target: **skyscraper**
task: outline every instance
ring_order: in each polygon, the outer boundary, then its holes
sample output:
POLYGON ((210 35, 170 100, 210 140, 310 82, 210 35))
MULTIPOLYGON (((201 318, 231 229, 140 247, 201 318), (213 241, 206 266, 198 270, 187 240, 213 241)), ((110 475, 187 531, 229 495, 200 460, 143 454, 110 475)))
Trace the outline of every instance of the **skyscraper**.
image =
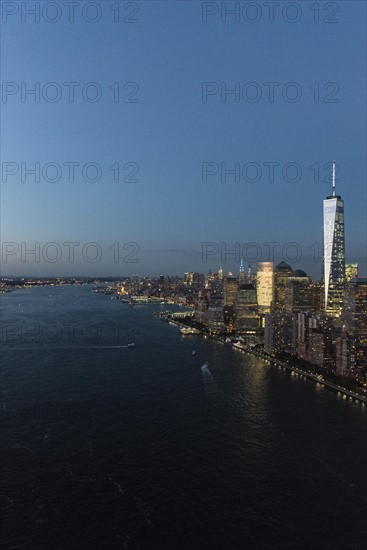
POLYGON ((291 276, 286 278, 285 299, 285 308, 288 312, 293 313, 305 311, 311 311, 312 307, 312 300, 311 281, 304 271, 300 270, 297 270, 292 272, 291 276))
POLYGON ((235 305, 236 320, 235 325, 236 331, 244 333, 254 333, 259 327, 259 318, 257 312, 257 295, 255 286, 251 284, 242 284, 239 288, 235 305))
POLYGON ((233 306, 237 297, 238 285, 238 280, 233 277, 226 276, 224 279, 223 288, 223 305, 226 306, 233 306))
POLYGON ((342 320, 349 334, 355 338, 357 346, 365 348, 367 356, 367 278, 354 278, 346 286, 345 300, 343 309, 342 320))
POLYGON ((242 284, 244 283, 245 279, 245 270, 244 266, 243 259, 241 259, 239 271, 239 283, 242 284))
POLYGON ((350 263, 345 265, 345 281, 346 283, 355 278, 358 278, 358 263, 350 263))
POLYGON ((283 261, 275 267, 274 274, 274 308, 279 309, 283 308, 285 305, 285 296, 286 282, 287 278, 291 276, 293 269, 283 261))
POLYGON ((344 231, 344 202, 339 195, 336 195, 335 182, 335 161, 333 161, 333 174, 332 195, 327 197, 323 202, 324 226, 324 280, 325 302, 325 310, 327 314, 333 317, 339 317, 342 309, 345 275, 345 254, 344 231))
POLYGON ((257 283, 256 287, 257 293, 257 300, 259 309, 259 313, 265 315, 266 313, 270 313, 270 310, 273 299, 274 293, 274 281, 273 262, 258 262, 257 279, 257 283))

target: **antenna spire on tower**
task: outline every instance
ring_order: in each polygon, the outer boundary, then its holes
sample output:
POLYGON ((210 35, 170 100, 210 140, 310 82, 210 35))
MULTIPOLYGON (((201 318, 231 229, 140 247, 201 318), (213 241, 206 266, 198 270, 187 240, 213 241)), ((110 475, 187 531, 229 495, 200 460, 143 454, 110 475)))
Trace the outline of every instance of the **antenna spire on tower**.
POLYGON ((336 194, 336 183, 335 170, 336 164, 334 159, 333 161, 333 168, 332 185, 332 196, 335 196, 336 194))

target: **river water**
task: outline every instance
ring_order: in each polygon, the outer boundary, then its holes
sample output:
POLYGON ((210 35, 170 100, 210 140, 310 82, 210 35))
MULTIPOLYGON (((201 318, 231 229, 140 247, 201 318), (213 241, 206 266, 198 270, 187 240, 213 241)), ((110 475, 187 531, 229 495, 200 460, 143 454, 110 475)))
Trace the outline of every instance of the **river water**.
POLYGON ((367 406, 344 399, 326 388, 241 353, 228 346, 194 336, 180 336, 178 328, 153 317, 154 310, 171 306, 144 305, 131 307, 104 295, 92 293, 90 286, 24 289, 1 296, 2 361, 1 376, 1 427, 2 469, 0 498, 2 509, 2 548, 73 549, 178 549, 365 549, 367 538, 367 406), (125 347, 134 341, 136 349, 125 347))

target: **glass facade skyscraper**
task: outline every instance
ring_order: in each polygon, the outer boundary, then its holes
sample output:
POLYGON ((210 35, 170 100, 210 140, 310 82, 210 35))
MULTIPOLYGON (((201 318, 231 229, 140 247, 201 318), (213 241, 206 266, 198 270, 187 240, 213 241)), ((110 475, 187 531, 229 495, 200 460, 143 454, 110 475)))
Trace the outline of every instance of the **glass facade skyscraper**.
POLYGON ((344 227, 344 202, 339 195, 336 195, 335 186, 335 162, 333 162, 333 182, 332 195, 327 197, 323 202, 323 206, 324 222, 323 226, 324 232, 324 280, 325 302, 325 310, 327 314, 333 317, 339 317, 342 309, 345 278, 345 250, 344 227))

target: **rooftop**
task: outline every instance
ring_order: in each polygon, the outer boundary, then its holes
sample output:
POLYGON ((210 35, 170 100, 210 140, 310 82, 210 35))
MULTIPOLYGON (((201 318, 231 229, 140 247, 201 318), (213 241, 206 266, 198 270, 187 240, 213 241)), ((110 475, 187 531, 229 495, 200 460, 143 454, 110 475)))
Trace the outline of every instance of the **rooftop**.
POLYGON ((292 272, 292 267, 288 264, 285 262, 283 261, 276 265, 275 270, 278 271, 287 270, 291 270, 292 272))

